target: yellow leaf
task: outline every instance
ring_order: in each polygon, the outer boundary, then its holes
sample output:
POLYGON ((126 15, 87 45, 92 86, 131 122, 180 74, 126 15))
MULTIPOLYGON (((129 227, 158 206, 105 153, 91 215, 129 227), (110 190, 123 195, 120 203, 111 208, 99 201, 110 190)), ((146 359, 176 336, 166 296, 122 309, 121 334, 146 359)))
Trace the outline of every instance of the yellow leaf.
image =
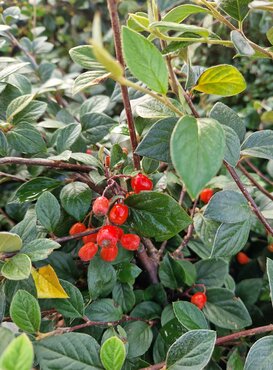
POLYGON ((110 72, 113 78, 118 79, 122 77, 123 75, 123 68, 120 63, 111 56, 106 49, 97 43, 93 40, 92 39, 93 52, 98 62, 102 64, 108 72, 110 72))
POLYGON ((53 268, 49 265, 41 267, 39 270, 32 269, 32 276, 34 280, 37 291, 38 298, 70 298, 66 293, 62 287, 56 274, 53 268))

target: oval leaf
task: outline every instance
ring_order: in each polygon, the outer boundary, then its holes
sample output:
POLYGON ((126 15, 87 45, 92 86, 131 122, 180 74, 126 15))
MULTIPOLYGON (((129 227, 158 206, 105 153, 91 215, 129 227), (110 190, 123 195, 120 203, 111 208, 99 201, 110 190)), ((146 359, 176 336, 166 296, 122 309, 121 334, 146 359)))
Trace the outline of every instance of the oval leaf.
POLYGON ((29 257, 27 255, 23 254, 18 254, 13 257, 4 263, 1 270, 1 274, 5 277, 10 280, 19 280, 26 279, 29 277, 31 270, 31 261, 29 257))
POLYGON ((22 242, 21 238, 17 235, 9 232, 0 232, 0 253, 3 252, 14 252, 20 250, 22 246, 22 242))
POLYGON ((3 353, 0 359, 0 368, 4 370, 28 370, 32 369, 33 362, 34 358, 34 354, 33 347, 31 342, 26 334, 22 334, 13 340, 8 346, 3 353))
POLYGON ((100 356, 102 363, 106 370, 119 370, 121 369, 126 357, 126 353, 125 346, 121 339, 118 339, 120 338, 114 336, 106 340, 101 347, 100 356))

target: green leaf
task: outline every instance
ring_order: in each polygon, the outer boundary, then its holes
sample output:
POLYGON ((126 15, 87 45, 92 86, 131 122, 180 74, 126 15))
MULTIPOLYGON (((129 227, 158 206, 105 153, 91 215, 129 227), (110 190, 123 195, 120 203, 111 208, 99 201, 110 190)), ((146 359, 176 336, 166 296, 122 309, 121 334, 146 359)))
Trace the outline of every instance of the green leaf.
POLYGON ((242 22, 247 15, 249 11, 249 9, 248 4, 252 1, 250 0, 220 0, 219 4, 222 10, 223 10, 229 15, 236 20, 242 22))
POLYGON ((113 168, 124 159, 124 154, 122 149, 120 145, 118 144, 114 144, 111 149, 110 154, 110 168, 113 168))
POLYGON ((272 368, 272 358, 273 340, 273 336, 271 335, 272 336, 267 336, 258 340, 253 344, 248 353, 245 364, 244 369, 245 370, 271 370, 272 368))
POLYGON ((41 314, 39 305, 37 300, 31 294, 24 290, 18 290, 14 296, 11 303, 10 308, 10 315, 13 321, 20 329, 25 331, 29 333, 36 333, 39 331, 41 323, 41 314))
POLYGON ((233 66, 224 64, 211 67, 207 69, 202 73, 197 82, 197 85, 193 87, 193 89, 204 93, 209 94, 224 96, 231 96, 236 95, 240 93, 246 89, 246 83, 242 74, 233 66))
MULTIPOLYGON (((4 292, 4 290, 1 286, 0 291, 0 325, 5 315, 6 305, 6 296, 4 292)), ((0 332, 0 340, 1 338, 1 330, 0 332)), ((1 346, 0 348, 0 355, 1 353, 1 346)))
MULTIPOLYGON (((143 118, 150 118, 154 119, 169 118, 172 116, 175 116, 175 113, 171 110, 165 105, 157 100, 157 99, 150 97, 145 98, 145 100, 136 106, 136 111, 139 116, 143 118)), ((171 99, 172 103, 177 106, 179 104, 175 104, 176 101, 171 99)))
POLYGON ((251 56, 256 53, 255 52, 255 51, 251 46, 247 40, 242 34, 242 33, 236 30, 232 30, 230 36, 231 34, 231 41, 233 42, 234 46, 238 53, 239 54, 243 56, 251 56))
POLYGON ((68 333, 58 336, 54 336, 35 342, 35 353, 41 369, 46 370, 52 370, 52 367, 56 369, 66 369, 70 368, 76 370, 76 369, 87 370, 98 370, 103 369, 99 356, 100 347, 93 337, 89 335, 80 333, 68 333))
POLYGON ((112 127, 118 123, 108 116, 102 113, 86 113, 88 114, 84 114, 81 118, 81 121, 83 133, 86 137, 87 138, 89 143, 92 144, 96 144, 96 143, 101 141, 109 132, 112 127))
POLYGON ((111 74, 107 73, 104 69, 102 70, 97 70, 86 72, 81 74, 75 79, 73 89, 73 94, 76 94, 81 91, 91 87, 105 81, 109 76, 111 74))
POLYGON ((148 237, 152 237, 159 241, 162 241, 170 238, 186 228, 192 221, 191 219, 184 210, 173 198, 165 194, 145 191, 141 193, 130 196, 124 202, 130 207, 130 215, 128 219, 128 222, 133 229, 142 236, 148 237))
POLYGON ((39 131, 32 125, 25 123, 21 123, 16 126, 11 130, 7 134, 7 140, 9 145, 15 150, 24 153, 28 153, 32 154, 40 152, 46 152, 46 145, 39 131))
POLYGON ((241 147, 241 154, 244 155, 267 159, 273 159, 273 131, 271 130, 264 130, 262 131, 258 131, 253 133, 246 138, 241 147))
POLYGON ((179 6, 175 7, 166 14, 163 18, 164 21, 171 22, 175 22, 180 23, 189 16, 193 14, 202 13, 206 13, 210 12, 206 9, 196 5, 184 4, 179 6))
POLYGON ((89 293, 91 298, 94 299, 101 297, 107 296, 112 290, 116 282, 116 272, 112 265, 104 261, 97 257, 96 257, 90 261, 88 268, 88 273, 87 278, 89 293))
POLYGON ((0 156, 6 156, 8 152, 8 143, 5 135, 0 129, 0 156))
POLYGON ((210 112, 210 117, 213 118, 222 124, 231 128, 236 132, 240 140, 240 142, 243 142, 245 136, 246 130, 244 122, 233 110, 224 104, 220 102, 217 102, 213 107, 211 111, 210 112))
POLYGON ((0 81, 4 79, 10 75, 11 75, 20 69, 31 63, 28 62, 23 62, 19 63, 14 63, 8 66, 1 70, 0 75, 0 81))
POLYGON ((261 293, 261 291, 263 287, 263 279, 261 278, 252 278, 248 279, 242 280, 236 285, 236 295, 240 297, 244 303, 244 304, 248 306, 248 307, 255 304, 258 300, 261 293))
POLYGON ((137 78, 148 86, 148 87, 157 92, 166 95, 168 88, 168 73, 166 64, 159 50, 149 41, 145 37, 126 27, 122 27, 122 33, 124 53, 126 62, 132 74, 137 78))
POLYGON ((226 289, 222 288, 209 288, 206 293, 207 295, 207 302, 203 309, 203 312, 208 320, 214 324, 222 328, 237 330, 245 327, 251 325, 252 321, 250 316, 246 308, 240 299, 234 296, 232 292, 226 289))
POLYGON ((224 283, 227 277, 229 267, 227 262, 221 259, 210 259, 204 260, 199 261, 195 264, 197 275, 196 284, 203 284, 207 287, 221 287, 224 283))
POLYGON ((52 232, 54 231, 58 224, 61 216, 60 207, 58 201, 54 195, 47 191, 45 191, 38 199, 37 204, 36 202, 35 208, 36 214, 39 221, 46 229, 47 231, 52 232))
POLYGON ((185 116, 179 120, 173 132, 171 139, 171 155, 173 164, 185 185, 189 194, 193 199, 197 196, 209 180, 217 173, 221 166, 224 157, 225 143, 225 136, 223 128, 216 120, 208 118, 197 119, 190 116, 185 116))
POLYGON ((48 239, 44 238, 40 238, 24 244, 23 249, 22 247, 21 252, 27 255, 33 262, 40 261, 47 258, 54 250, 55 249, 57 249, 61 247, 61 245, 53 240, 48 239))
POLYGON ((57 133, 56 146, 57 152, 60 153, 70 148, 75 142, 78 138, 81 132, 81 125, 72 123, 62 128, 58 129, 57 133))
POLYGON ((223 127, 225 134, 225 142, 226 140, 224 158, 231 166, 236 167, 237 164, 240 158, 240 142, 237 133, 231 128, 227 126, 223 125, 223 127))
POLYGON ((107 298, 103 298, 105 299, 99 299, 91 303, 85 310, 85 314, 88 318, 88 319, 92 321, 105 322, 107 326, 107 322, 120 320, 122 317, 122 312, 121 307, 115 304, 114 300, 107 298))
POLYGON ((78 181, 68 184, 62 188, 60 195, 60 199, 62 207, 64 208, 66 212, 72 216, 77 220, 82 220, 87 213, 90 207, 92 198, 92 192, 88 185, 84 183, 78 181))
POLYGON ((118 265, 117 266, 117 276, 118 280, 122 283, 134 284, 136 277, 138 277, 142 271, 139 267, 134 264, 127 262, 125 262, 118 265))
POLYGON ((137 154, 158 160, 164 162, 169 163, 171 162, 170 153, 170 141, 172 132, 177 122, 177 118, 171 117, 160 120, 153 125, 142 140, 138 146, 136 150, 137 154))
POLYGON ((26 95, 22 95, 11 101, 7 108, 6 115, 7 121, 10 122, 13 120, 14 116, 20 112, 30 104, 34 97, 34 94, 28 94, 26 95))
POLYGON ((4 327, 0 327, 0 362, 1 360, 1 356, 4 351, 8 346, 10 343, 14 338, 14 333, 8 329, 4 327))
POLYGON ((123 77, 123 68, 119 62, 115 59, 112 56, 106 49, 94 40, 92 40, 93 50, 95 56, 97 61, 102 64, 107 71, 111 73, 112 77, 116 79, 119 79, 123 77))
POLYGON ((194 34, 196 34, 203 37, 208 37, 210 33, 210 31, 206 28, 200 27, 193 25, 175 23, 175 22, 160 21, 158 22, 154 22, 150 24, 150 28, 162 29, 165 31, 177 31, 183 34, 183 33, 190 32, 194 34))
POLYGON ((239 353, 238 349, 234 349, 228 359, 227 364, 227 370, 243 370, 244 366, 243 360, 242 359, 239 353))
POLYGON ((230 257, 236 254, 243 249, 248 239, 249 234, 251 225, 249 218, 244 221, 232 224, 226 223, 221 224, 216 234, 211 255, 211 257, 230 257))
POLYGON ((33 365, 34 357, 34 353, 33 348, 31 342, 26 334, 22 334, 16 338, 11 342, 3 353, 0 359, 0 366, 1 370, 31 370, 33 365))
POLYGON ((23 254, 18 254, 6 261, 2 267, 1 272, 2 275, 6 278, 10 280, 19 280, 26 279, 29 277, 31 270, 31 261, 29 257, 27 255, 23 254))
POLYGON ((267 32, 266 34, 267 38, 271 44, 272 46, 273 44, 273 25, 267 32))
POLYGON ((100 357, 103 365, 106 370, 120 370, 122 367, 126 357, 126 353, 125 346, 121 339, 115 336, 113 336, 105 341, 102 346, 100 352, 100 357))
MULTIPOLYGON (((145 301, 140 303, 136 305, 134 309, 131 311, 130 316, 133 317, 138 318, 142 318, 148 320, 159 319, 161 315, 162 311, 162 309, 160 305, 152 301, 147 300, 145 301)), ((147 299, 146 296, 145 299, 147 299)))
POLYGON ((92 70, 96 69, 97 70, 102 70, 105 74, 105 68, 99 63, 95 60, 93 52, 93 47, 89 45, 83 45, 72 48, 69 51, 70 56, 74 62, 78 64, 82 67, 89 70, 89 69, 92 70))
POLYGON ((216 339, 216 332, 209 330, 192 330, 182 335, 170 348, 167 354, 166 364, 169 370, 191 369, 198 370, 202 370, 206 366, 210 359, 213 351, 216 339))
POLYGON ((205 317, 201 310, 200 310, 193 304, 189 302, 183 301, 173 302, 173 308, 175 315, 179 321, 185 328, 189 330, 202 329, 208 329, 208 325, 205 317))
POLYGON ((27 106, 13 117, 13 124, 17 124, 25 122, 32 123, 36 123, 39 118, 45 113, 47 107, 47 103, 39 101, 31 101, 27 106))
POLYGON ((216 193, 211 199, 205 211, 204 216, 209 219, 223 223, 237 223, 245 221, 249 219, 251 215, 251 210, 246 200, 243 195, 236 191, 229 190, 225 190, 216 193))
POLYGON ((152 330, 148 324, 144 322, 139 321, 135 321, 126 325, 124 328, 127 334, 127 340, 129 345, 127 357, 130 358, 135 358, 144 354, 149 348, 152 342, 153 336, 152 330))
POLYGON ((273 305, 273 260, 267 258, 266 265, 267 273, 270 289, 270 295, 272 303, 273 305))
POLYGON ((17 235, 9 232, 7 232, 3 231, 5 232, 0 232, 0 253, 3 252, 14 252, 20 250, 22 246, 22 242, 21 238, 17 235))
POLYGON ((16 195, 18 198, 20 202, 31 201, 35 200, 41 196, 44 192, 55 189, 56 188, 61 185, 62 185, 62 182, 58 180, 50 178, 44 177, 37 177, 25 183, 19 187, 16 193, 16 195))
POLYGON ((110 102, 110 98, 108 96, 104 95, 95 95, 85 101, 81 106, 80 110, 80 114, 81 118, 84 114, 91 113, 103 113, 106 109, 108 106, 110 102))
POLYGON ((136 302, 135 296, 132 285, 131 285, 127 283, 117 283, 114 287, 112 292, 112 296, 114 300, 117 304, 121 306, 123 312, 126 313, 132 310, 132 309, 135 304, 135 300, 136 302))
POLYGON ((78 318, 82 318, 84 314, 84 301, 81 293, 79 289, 72 284, 67 281, 63 280, 59 280, 63 288, 69 297, 70 298, 64 299, 52 299, 53 304, 57 311, 61 313, 64 317, 72 318, 73 319, 78 318))

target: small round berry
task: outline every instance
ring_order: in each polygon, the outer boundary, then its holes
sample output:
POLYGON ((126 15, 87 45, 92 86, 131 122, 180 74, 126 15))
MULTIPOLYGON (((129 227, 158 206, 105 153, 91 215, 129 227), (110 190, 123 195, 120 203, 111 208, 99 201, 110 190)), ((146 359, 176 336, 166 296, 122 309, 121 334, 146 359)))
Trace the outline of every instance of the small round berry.
POLYGON ((102 196, 101 196, 97 198, 96 199, 93 204, 92 210, 95 215, 101 217, 99 216, 104 216, 107 214, 109 207, 109 201, 106 197, 102 196))
POLYGON ((239 252, 236 256, 237 262, 242 265, 248 264, 250 262, 250 258, 243 252, 239 252))
POLYGON ((200 197, 201 201, 205 203, 206 204, 208 203, 214 194, 214 193, 213 189, 208 188, 201 190, 200 197))
POLYGON ((268 251, 272 253, 273 253, 273 244, 269 244, 267 247, 268 251))
POLYGON ((103 261, 111 262, 115 260, 118 254, 118 247, 116 245, 112 245, 111 247, 106 248, 102 248, 100 254, 101 259, 105 260, 103 261))
POLYGON ((111 159, 109 155, 108 154, 105 158, 105 167, 110 167, 110 159, 111 159))
POLYGON ((72 235, 70 236, 86 231, 86 227, 83 223, 77 222, 79 223, 76 223, 71 227, 69 231, 69 235, 72 235))
POLYGON ((116 226, 114 226, 118 234, 118 239, 119 241, 124 234, 124 231, 120 228, 116 226))
POLYGON ((81 247, 78 253, 78 257, 79 256, 81 260, 86 262, 91 260, 96 254, 98 250, 98 246, 94 243, 93 242, 89 242, 89 243, 83 245, 85 246, 81 247))
POLYGON ((114 245, 118 242, 120 234, 120 233, 117 227, 112 225, 104 225, 99 231, 97 235, 97 242, 99 246, 104 247, 110 247, 114 245))
POLYGON ((140 173, 138 175, 134 176, 131 180, 131 184, 132 188, 137 195, 140 191, 148 191, 153 189, 153 182, 146 176, 140 173))
MULTIPOLYGON (((91 242, 96 243, 97 238, 97 234, 99 233, 95 232, 97 233, 90 234, 83 237, 82 238, 83 243, 85 244, 91 242)), ((91 231, 94 229, 90 228, 88 228, 84 231, 91 231)))
POLYGON ((138 235, 134 234, 124 234, 121 238, 120 242, 123 248, 127 249, 132 251, 137 250, 140 244, 140 238, 138 235))
POLYGON ((201 292, 198 292, 194 294, 193 295, 191 298, 191 303, 195 305, 201 310, 205 305, 207 301, 207 298, 205 294, 201 292))
POLYGON ((91 155, 92 153, 92 151, 89 147, 86 151, 86 155, 87 154, 91 155))
POLYGON ((109 213, 109 218, 110 222, 115 223, 113 224, 121 225, 125 223, 127 219, 129 214, 129 207, 123 204, 115 204, 111 209, 109 213))

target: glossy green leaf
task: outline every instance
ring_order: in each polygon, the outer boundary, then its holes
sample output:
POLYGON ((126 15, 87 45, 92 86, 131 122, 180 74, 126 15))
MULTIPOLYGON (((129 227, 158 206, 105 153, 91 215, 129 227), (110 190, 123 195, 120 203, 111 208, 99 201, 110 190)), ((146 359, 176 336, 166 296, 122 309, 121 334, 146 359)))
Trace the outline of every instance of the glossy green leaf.
POLYGON ((220 102, 217 102, 213 107, 211 111, 210 112, 210 117, 215 119, 223 125, 227 126, 234 130, 237 134, 240 140, 240 142, 243 142, 246 132, 246 130, 244 122, 233 110, 224 104, 220 102))
POLYGON ((248 4, 252 1, 250 0, 239 0, 241 1, 235 0, 220 0, 219 4, 221 8, 222 9, 230 16, 238 21, 243 21, 244 19, 247 15, 249 11, 249 9, 248 4))
POLYGON ((211 199, 205 211, 204 216, 209 219, 222 223, 237 223, 245 221, 249 219, 251 215, 251 210, 246 200, 242 194, 238 192, 230 190, 224 190, 216 193, 211 199))
POLYGON ((246 89, 246 83, 242 74, 233 66, 224 64, 211 67, 207 69, 202 73, 197 82, 197 85, 193 87, 193 89, 204 93, 209 94, 224 96, 231 96, 236 95, 240 93, 246 89))
POLYGON ((166 14, 163 18, 164 21, 169 22, 175 22, 180 23, 189 16, 193 14, 202 13, 206 13, 210 12, 206 9, 200 6, 188 4, 184 4, 179 6, 175 7, 166 14))
POLYGON ((103 113, 109 105, 110 99, 108 96, 104 95, 95 95, 88 99, 81 105, 80 112, 80 116, 83 116, 84 114, 91 113, 103 113))
POLYGON ((166 64, 159 50, 148 40, 143 36, 130 29, 127 27, 123 27, 122 32, 124 56, 127 64, 132 74, 137 78, 148 86, 148 87, 157 92, 166 95, 168 88, 168 73, 166 64))
POLYGON ((122 340, 117 337, 113 336, 105 341, 102 346, 100 352, 100 357, 103 365, 106 370, 120 370, 122 367, 126 357, 126 353, 125 346, 122 340))
POLYGON ((179 321, 185 328, 189 330, 202 329, 207 329, 208 325, 205 317, 201 310, 199 310, 196 306, 189 302, 183 301, 173 302, 173 308, 175 315, 179 321))
POLYGON ((197 274, 196 284, 203 284, 207 287, 221 287, 224 283, 227 277, 229 268, 228 264, 224 259, 219 259, 209 258, 211 259, 202 260, 198 261, 195 265, 197 274))
POLYGON ((89 70, 102 70, 105 74, 105 68, 99 63, 95 60, 93 51, 93 47, 89 45, 83 45, 72 48, 69 51, 70 56, 74 62, 78 64, 82 67, 89 70))
POLYGON ((230 224, 231 223, 225 223, 221 224, 221 225, 217 231, 214 242, 213 247, 211 254, 212 257, 230 257, 236 254, 243 249, 248 239, 251 225, 249 218, 244 221, 230 224))
POLYGON ((11 303, 10 308, 10 315, 14 323, 21 329, 29 333, 36 333, 39 331, 41 322, 41 314, 39 305, 37 300, 31 294, 24 290, 18 290, 14 296, 11 303))
POLYGON ((44 192, 52 190, 62 185, 62 182, 53 178, 41 177, 37 177, 25 183, 19 187, 16 193, 16 195, 20 202, 31 201, 35 200, 41 196, 44 192))
POLYGON ((112 292, 112 296, 114 300, 117 304, 121 306, 123 312, 126 313, 132 310, 133 306, 135 305, 135 301, 136 301, 132 285, 131 285, 127 283, 116 283, 114 287, 112 292))
POLYGON ((46 152, 46 145, 41 135, 37 129, 33 125, 25 123, 20 123, 7 133, 7 140, 9 145, 15 150, 24 153, 34 154, 40 152, 46 152))
POLYGON ((250 316, 246 308, 240 299, 234 296, 232 292, 226 289, 222 288, 209 288, 206 293, 207 295, 207 302, 203 309, 203 312, 208 320, 214 324, 220 327, 228 329, 238 330, 251 325, 252 321, 250 316))
POLYGON ((8 346, 10 342, 14 339, 14 333, 10 330, 6 328, 1 326, 0 329, 0 358, 1 360, 1 356, 4 351, 8 346))
POLYGON ((60 195, 60 199, 62 207, 66 210, 67 213, 74 217, 78 221, 82 220, 87 213, 89 208, 90 208, 92 196, 92 192, 89 186, 84 183, 76 181, 66 185, 62 189, 60 195))
POLYGON ((1 370, 31 370, 33 365, 34 357, 34 353, 32 344, 30 340, 26 334, 22 334, 13 340, 11 342, 6 349, 2 354, 0 358, 0 366, 1 370))
POLYGON ((118 123, 108 116, 102 113, 86 113, 88 114, 84 114, 81 118, 81 121, 83 133, 83 135, 85 135, 88 140, 90 144, 94 144, 102 140, 109 132, 112 127, 118 123))
POLYGON ((98 299, 90 304, 90 305, 86 307, 85 311, 85 315, 90 319, 88 320, 94 321, 105 322, 107 326, 107 322, 116 321, 120 320, 122 317, 122 311, 121 307, 117 305, 114 301, 114 300, 108 298, 104 298, 102 299, 98 299))
POLYGON ((28 95, 23 95, 11 101, 12 102, 8 105, 6 113, 7 121, 10 122, 12 121, 14 116, 20 112, 30 104, 34 97, 34 94, 26 94, 28 95))
POLYGON ((232 30, 230 36, 231 34, 231 41, 233 42, 234 46, 238 53, 239 54, 243 56, 251 56, 256 53, 255 52, 255 51, 251 46, 247 40, 242 34, 242 33, 236 30, 232 30))
POLYGON ((186 116, 179 120, 172 134, 171 141, 171 155, 173 164, 185 185, 189 194, 193 199, 197 196, 206 184, 217 172, 220 168, 224 157, 225 143, 225 136, 223 128, 216 120, 207 118, 197 119, 190 116, 186 116))
POLYGON ((78 138, 81 132, 81 126, 80 124, 76 124, 71 123, 71 124, 67 125, 63 128, 61 128, 57 131, 56 148, 58 153, 61 153, 66 150, 70 148, 75 142, 78 138))
POLYGON ((247 307, 249 307, 255 304, 258 300, 261 294, 263 286, 263 279, 261 278, 251 278, 249 279, 245 279, 240 281, 236 286, 236 296, 238 296, 244 303, 247 307))
POLYGON ((152 342, 153 336, 152 330, 148 324, 144 322, 139 321, 135 321, 126 325, 124 328, 127 334, 127 339, 129 346, 127 356, 129 358, 135 358, 144 354, 149 348, 152 342))
POLYGON ((22 242, 21 238, 17 235, 12 233, 3 231, 4 232, 0 232, 0 253, 3 252, 14 252, 20 250, 22 246, 22 242))
POLYGON ((1 70, 0 75, 0 80, 2 80, 11 75, 20 69, 30 64, 28 63, 30 62, 22 62, 18 63, 13 63, 10 65, 1 70))
POLYGON ((240 158, 240 142, 236 132, 231 128, 227 126, 223 125, 223 127, 225 134, 225 143, 226 141, 224 158, 226 162, 228 162, 231 166, 236 167, 237 164, 240 158))
POLYGON ((2 275, 6 278, 10 280, 19 280, 26 279, 29 277, 31 270, 31 261, 29 257, 27 255, 23 254, 18 254, 6 261, 2 267, 1 272, 2 275))
POLYGON ((58 201, 54 195, 47 191, 45 191, 38 199, 37 204, 36 202, 35 208, 36 214, 39 221, 49 232, 53 232, 57 226, 59 222, 61 215, 59 202, 58 201))
POLYGON ((171 118, 166 118, 159 121, 154 124, 147 133, 138 146, 136 150, 137 154, 158 160, 164 162, 169 163, 171 162, 170 153, 170 141, 172 132, 177 122, 177 118, 173 117, 169 117, 171 118))
MULTIPOLYGON (((155 119, 168 118, 175 115, 176 114, 165 105, 157 100, 151 97, 147 97, 145 100, 136 106, 136 111, 139 116, 143 118, 150 118, 155 119)), ((172 101, 173 104, 175 101, 172 101)))
POLYGON ((213 351, 216 339, 216 332, 209 330, 192 330, 182 335, 170 348, 167 354, 166 362, 168 369, 173 370, 187 369, 202 370, 206 366, 210 359, 213 351))
POLYGON ((194 217, 194 228, 198 236, 205 245, 206 245, 211 249, 213 245, 215 236, 218 228, 219 228, 220 224, 218 222, 205 218, 203 214, 201 213, 196 213, 194 217))
POLYGON ((36 101, 31 101, 26 107, 13 117, 13 124, 17 124, 25 122, 32 123, 36 123, 39 118, 45 113, 47 107, 47 103, 35 100, 36 101))
POLYGON ((33 262, 38 261, 40 261, 47 258, 54 250, 59 248, 62 246, 61 245, 53 240, 44 238, 39 238, 41 239, 36 239, 28 243, 25 243, 21 251, 23 253, 27 255, 33 262))
POLYGON ((141 235, 147 237, 152 237, 159 241, 168 239, 175 235, 182 230, 183 230, 191 223, 191 219, 184 210, 173 198, 165 194, 145 191, 141 193, 130 196, 124 202, 130 207, 130 215, 127 221, 133 229, 141 235))
POLYGON ((0 129, 0 156, 6 156, 8 152, 8 143, 5 135, 0 129))
POLYGON ((58 369, 63 369, 67 368, 83 370, 102 370, 103 368, 99 356, 100 347, 94 338, 90 335, 79 333, 69 333, 58 336, 54 336, 35 342, 35 353, 41 369, 46 370, 52 370, 52 366, 58 369))
POLYGON ((266 34, 267 38, 271 44, 272 46, 273 44, 273 25, 267 32, 266 34))
POLYGON ((271 335, 260 339, 255 342, 250 349, 247 356, 244 368, 244 370, 255 370, 259 369, 264 370, 271 370, 272 368, 272 358, 273 340, 273 336, 271 335))
POLYGON ((75 79, 73 89, 73 94, 76 94, 95 85, 97 85, 104 81, 108 78, 110 74, 103 69, 104 70, 99 70, 89 71, 81 74, 75 79))
POLYGON ((166 31, 177 31, 183 34, 183 33, 190 32, 194 34, 196 34, 200 36, 207 37, 209 36, 210 32, 208 29, 202 27, 194 26, 196 25, 181 24, 173 22, 167 21, 160 21, 158 22, 154 22, 150 24, 150 28, 154 28, 166 31))
MULTIPOLYGON (((161 315, 162 311, 162 307, 159 304, 152 301, 147 300, 145 301, 140 303, 136 305, 132 311, 131 310, 130 316, 137 318, 142 318, 148 320, 159 319, 161 315)), ((147 299, 147 297, 144 298, 147 299)))
POLYGON ((264 130, 262 131, 258 131, 253 133, 246 138, 241 147, 241 154, 244 155, 256 157, 258 158, 273 159, 273 131, 271 130, 264 130))
POLYGON ((267 270, 267 274, 270 288, 270 295, 272 303, 273 305, 273 260, 272 260, 268 258, 267 257, 267 262, 266 266, 267 270))
POLYGON ((104 261, 97 257, 91 260, 88 267, 88 273, 87 278, 89 293, 91 298, 94 299, 107 296, 112 290, 116 282, 116 272, 112 265, 104 261))

